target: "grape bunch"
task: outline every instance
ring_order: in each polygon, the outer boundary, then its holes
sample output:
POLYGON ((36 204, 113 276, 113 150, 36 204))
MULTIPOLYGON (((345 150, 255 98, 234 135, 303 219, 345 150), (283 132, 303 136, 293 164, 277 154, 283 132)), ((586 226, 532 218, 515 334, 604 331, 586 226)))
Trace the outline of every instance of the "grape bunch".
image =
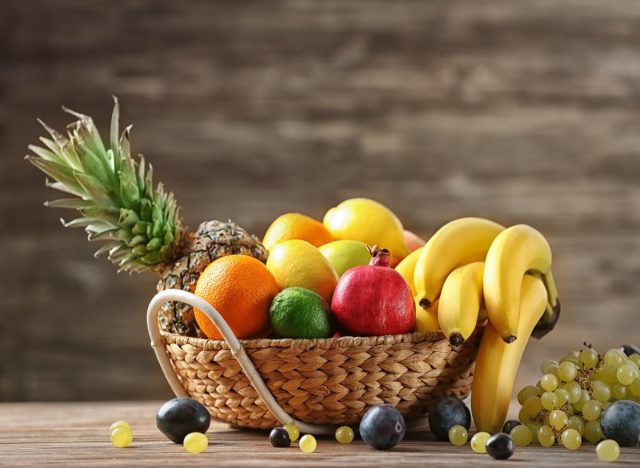
MULTIPOLYGON (((634 405, 640 400, 640 354, 627 355, 619 349, 614 348, 601 355, 589 345, 585 343, 582 349, 565 355, 560 361, 546 360, 541 363, 542 376, 537 384, 524 387, 518 394, 518 400, 521 406, 518 417, 520 424, 511 429, 510 434, 517 446, 525 446, 536 442, 545 447, 549 447, 557 443, 570 450, 577 450, 582 444, 583 438, 594 445, 606 438, 601 425, 601 419, 606 409, 618 400, 630 400, 629 404, 634 405)), ((618 444, 608 442, 597 451, 618 450, 618 444)))

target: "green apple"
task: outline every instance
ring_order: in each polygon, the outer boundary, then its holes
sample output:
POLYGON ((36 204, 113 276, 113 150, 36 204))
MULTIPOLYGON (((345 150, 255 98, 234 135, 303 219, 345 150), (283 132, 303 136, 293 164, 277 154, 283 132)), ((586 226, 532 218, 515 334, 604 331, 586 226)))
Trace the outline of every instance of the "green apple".
POLYGON ((349 269, 354 267, 368 264, 371 259, 371 255, 366 244, 363 242, 355 240, 338 240, 322 245, 319 249, 324 256, 329 262, 339 276, 349 269))

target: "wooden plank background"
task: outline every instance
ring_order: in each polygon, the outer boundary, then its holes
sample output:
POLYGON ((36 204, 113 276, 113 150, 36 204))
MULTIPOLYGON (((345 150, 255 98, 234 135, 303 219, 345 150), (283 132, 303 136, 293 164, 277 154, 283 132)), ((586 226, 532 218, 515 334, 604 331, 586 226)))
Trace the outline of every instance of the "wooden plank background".
POLYGON ((4 0, 0 10, 0 400, 68 400, 165 398, 170 394, 149 348, 144 314, 155 285, 154 277, 120 275, 104 260, 93 260, 83 232, 62 229, 57 219, 70 214, 43 208, 41 203, 55 194, 43 187, 43 176, 22 160, 27 146, 42 133, 34 119, 39 116, 58 129, 70 120, 59 111, 62 104, 93 115, 106 132, 113 93, 120 97, 124 123, 134 122, 133 148, 153 163, 157 175, 177 194, 189 226, 210 218, 230 218, 261 235, 274 216, 296 210, 318 217, 338 200, 357 195, 373 197, 392 207, 408 227, 426 236, 447 220, 464 215, 488 216, 506 224, 529 222, 547 234, 555 253, 555 271, 565 310, 556 332, 528 349, 519 381, 532 378, 538 362, 589 340, 601 348, 639 340, 640 258, 640 3, 623 0, 547 0, 307 2, 187 2, 46 0, 29 2, 4 0))

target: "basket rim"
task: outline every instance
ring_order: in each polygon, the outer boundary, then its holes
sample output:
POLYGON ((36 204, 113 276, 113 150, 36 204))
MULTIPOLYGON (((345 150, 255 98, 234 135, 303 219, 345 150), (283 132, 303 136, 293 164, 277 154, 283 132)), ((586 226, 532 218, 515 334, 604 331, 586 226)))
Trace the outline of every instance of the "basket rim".
MULTIPOLYGON (((416 332, 405 334, 370 336, 346 336, 323 339, 293 339, 289 338, 281 339, 262 338, 258 339, 239 339, 242 346, 247 349, 284 348, 297 348, 306 349, 317 348, 321 349, 344 348, 359 346, 392 345, 402 343, 436 342, 446 339, 442 331, 436 332, 416 332)), ((210 350, 231 349, 225 340, 220 340, 191 337, 169 332, 161 331, 161 335, 166 342, 179 345, 190 345, 196 348, 210 350)))

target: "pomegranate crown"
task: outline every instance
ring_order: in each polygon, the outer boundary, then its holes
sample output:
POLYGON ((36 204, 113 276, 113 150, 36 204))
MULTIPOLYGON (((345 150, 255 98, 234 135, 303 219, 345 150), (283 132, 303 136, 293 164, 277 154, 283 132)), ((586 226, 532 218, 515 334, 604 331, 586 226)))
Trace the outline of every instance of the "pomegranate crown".
POLYGON ((368 246, 368 249, 372 257, 369 265, 385 267, 390 267, 390 251, 385 248, 380 249, 377 245, 372 246, 368 246))

